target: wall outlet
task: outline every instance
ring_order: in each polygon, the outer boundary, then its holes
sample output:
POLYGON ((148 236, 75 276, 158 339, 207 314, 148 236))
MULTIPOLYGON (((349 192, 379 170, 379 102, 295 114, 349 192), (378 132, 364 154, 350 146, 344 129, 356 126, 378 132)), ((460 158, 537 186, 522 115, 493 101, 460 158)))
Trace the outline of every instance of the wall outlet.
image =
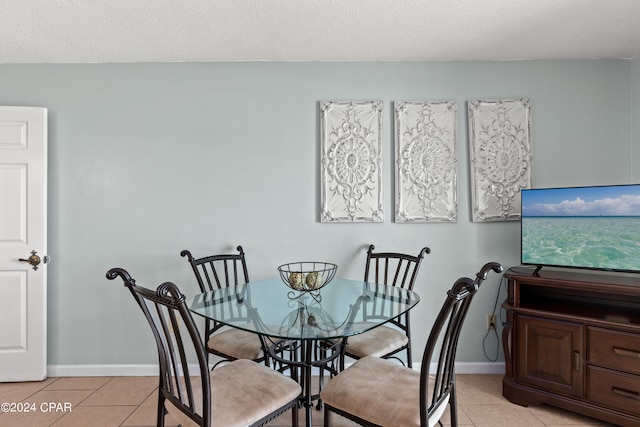
POLYGON ((486 329, 488 330, 497 328, 496 327, 496 315, 494 314, 487 314, 486 317, 486 329))

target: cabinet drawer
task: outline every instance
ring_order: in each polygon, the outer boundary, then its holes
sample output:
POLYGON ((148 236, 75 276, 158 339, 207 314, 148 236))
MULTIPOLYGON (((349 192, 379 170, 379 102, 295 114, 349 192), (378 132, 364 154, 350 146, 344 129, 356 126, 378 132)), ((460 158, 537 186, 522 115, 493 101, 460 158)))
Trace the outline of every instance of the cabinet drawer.
POLYGON ((640 336, 635 334, 628 333, 605 329, 589 327, 588 330, 588 363, 618 370, 640 374, 640 336))
POLYGON ((626 374, 597 367, 589 366, 587 370, 587 397, 589 401, 622 411, 629 414, 640 415, 640 377, 635 375, 626 374))

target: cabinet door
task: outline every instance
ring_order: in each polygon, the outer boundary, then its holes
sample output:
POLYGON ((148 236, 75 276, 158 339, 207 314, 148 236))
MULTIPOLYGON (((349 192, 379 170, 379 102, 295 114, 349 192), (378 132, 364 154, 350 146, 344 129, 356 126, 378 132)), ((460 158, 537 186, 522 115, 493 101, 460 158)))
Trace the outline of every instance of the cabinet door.
POLYGON ((583 326, 573 323, 526 316, 517 316, 516 327, 518 352, 517 369, 517 381, 546 390, 573 396, 582 397, 583 391, 584 366, 582 345, 583 341, 583 326))

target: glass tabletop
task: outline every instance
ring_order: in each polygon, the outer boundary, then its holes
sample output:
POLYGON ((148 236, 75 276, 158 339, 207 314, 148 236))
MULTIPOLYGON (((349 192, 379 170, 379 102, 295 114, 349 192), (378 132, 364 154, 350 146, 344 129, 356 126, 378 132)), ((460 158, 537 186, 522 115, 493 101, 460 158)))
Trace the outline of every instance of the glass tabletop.
POLYGON ((192 312, 215 321, 240 329, 282 339, 322 339, 339 338, 364 332, 382 324, 408 311, 419 302, 419 296, 412 291, 387 285, 336 278, 318 291, 296 291, 285 285, 280 277, 216 290, 197 295, 188 299, 187 304, 192 312), (375 312, 375 317, 363 316, 375 312))

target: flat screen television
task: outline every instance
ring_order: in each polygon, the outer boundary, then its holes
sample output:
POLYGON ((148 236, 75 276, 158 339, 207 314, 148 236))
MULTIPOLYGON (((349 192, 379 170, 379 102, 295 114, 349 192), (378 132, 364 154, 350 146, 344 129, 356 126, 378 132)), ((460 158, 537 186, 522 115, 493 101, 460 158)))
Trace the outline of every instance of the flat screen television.
POLYGON ((521 191, 521 264, 537 266, 534 275, 544 266, 576 268, 613 271, 640 273, 640 184, 603 186, 527 189, 521 191))

